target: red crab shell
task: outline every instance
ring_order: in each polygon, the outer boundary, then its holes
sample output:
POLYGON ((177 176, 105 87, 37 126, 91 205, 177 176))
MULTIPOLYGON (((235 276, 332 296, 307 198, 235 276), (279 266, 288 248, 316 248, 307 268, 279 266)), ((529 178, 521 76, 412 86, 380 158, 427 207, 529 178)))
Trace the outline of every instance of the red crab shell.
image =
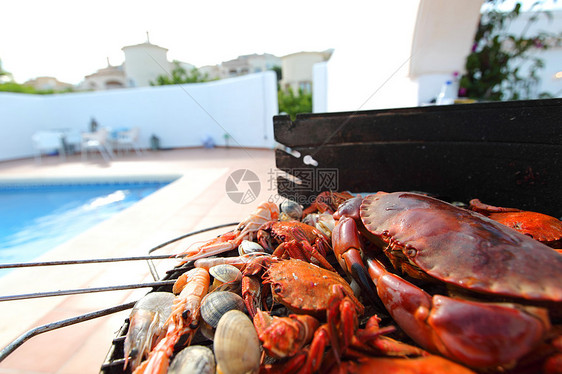
POLYGON ((477 199, 470 200, 469 208, 513 229, 531 237, 553 248, 558 249, 562 249, 562 221, 554 217, 540 213, 512 208, 498 207, 486 204, 477 199))
POLYGON ((477 213, 460 208, 434 198, 413 193, 396 192, 394 193, 380 193, 366 197, 361 204, 360 213, 361 219, 373 241, 381 241, 386 245, 385 252, 390 259, 403 258, 434 278, 456 286, 474 291, 539 301, 562 302, 562 255, 547 246, 477 213))
POLYGON ((359 315, 363 313, 364 309, 363 305, 356 299, 350 286, 343 278, 336 273, 319 267, 313 264, 299 260, 292 259, 273 262, 269 267, 264 275, 265 283, 270 283, 273 295, 276 301, 281 303, 296 313, 301 313, 308 314, 320 317, 324 317, 333 293, 332 288, 334 284, 338 284, 342 286, 346 296, 350 297, 354 304, 359 315))

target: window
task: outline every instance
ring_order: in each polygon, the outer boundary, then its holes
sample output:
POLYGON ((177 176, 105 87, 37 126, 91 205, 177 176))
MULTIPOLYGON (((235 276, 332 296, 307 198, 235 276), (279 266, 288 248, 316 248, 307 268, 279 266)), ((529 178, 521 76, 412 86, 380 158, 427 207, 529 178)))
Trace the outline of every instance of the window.
POLYGON ((107 81, 105 84, 106 89, 122 88, 124 86, 121 82, 113 80, 109 80, 111 81, 107 81))
POLYGON ((299 90, 301 90, 304 92, 311 92, 311 82, 309 81, 303 81, 299 82, 299 90))

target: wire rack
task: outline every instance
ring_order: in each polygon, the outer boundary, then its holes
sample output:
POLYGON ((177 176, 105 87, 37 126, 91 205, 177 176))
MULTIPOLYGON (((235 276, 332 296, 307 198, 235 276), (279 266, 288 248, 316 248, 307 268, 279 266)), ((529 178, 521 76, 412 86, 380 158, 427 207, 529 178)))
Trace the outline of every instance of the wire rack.
MULTIPOLYGON (((175 280, 184 272, 193 267, 192 261, 168 270, 163 277, 158 274, 154 261, 175 258, 171 255, 154 254, 159 250, 173 243, 196 235, 214 230, 237 225, 237 221, 210 227, 185 234, 162 243, 149 250, 147 255, 131 257, 100 258, 73 260, 61 260, 55 261, 0 264, 0 269, 16 269, 20 268, 77 265, 97 263, 112 263, 134 261, 146 261, 152 277, 154 281, 150 282, 114 285, 104 287, 72 289, 22 294, 6 295, 0 295, 0 302, 18 301, 38 298, 86 294, 142 288, 150 288, 148 292, 161 291, 166 291, 170 292, 175 280)), ((0 363, 28 340, 38 335, 58 329, 105 316, 125 310, 130 309, 135 305, 136 301, 127 303, 62 320, 52 322, 29 330, 19 336, 0 351, 0 363)), ((123 366, 124 361, 123 344, 124 338, 128 328, 128 318, 117 333, 110 347, 105 360, 100 369, 102 373, 124 373, 123 366)))

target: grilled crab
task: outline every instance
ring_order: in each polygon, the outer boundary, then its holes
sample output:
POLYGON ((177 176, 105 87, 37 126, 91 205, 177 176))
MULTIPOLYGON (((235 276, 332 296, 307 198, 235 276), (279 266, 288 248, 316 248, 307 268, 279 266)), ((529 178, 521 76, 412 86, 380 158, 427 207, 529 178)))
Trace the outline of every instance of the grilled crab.
MULTIPOLYGON (((242 289, 243 296, 249 313, 254 316, 259 303, 255 296, 259 291, 253 288, 247 281, 252 278, 256 278, 263 273, 263 283, 270 285, 271 293, 275 301, 282 304, 295 313, 312 315, 320 318, 324 316, 330 304, 330 298, 335 294, 334 286, 338 286, 345 296, 349 298, 358 314, 362 314, 364 310, 362 303, 354 296, 353 291, 347 282, 336 273, 307 262, 295 259, 283 260, 268 256, 263 256, 253 260, 245 267, 242 289)), ((261 288, 261 282, 257 281, 256 285, 261 288)))
POLYGON ((277 257, 300 259, 304 261, 308 261, 331 271, 336 271, 326 259, 326 257, 330 250, 330 241, 322 232, 314 227, 298 221, 271 221, 263 224, 259 229, 257 233, 257 239, 261 246, 277 257))
MULTIPOLYGON (((261 276, 263 283, 270 291, 274 301, 283 304, 294 313, 314 316, 310 319, 299 318, 292 327, 297 329, 297 333, 291 334, 286 332, 272 335, 282 342, 264 340, 264 345, 269 352, 276 352, 274 356, 281 356, 279 347, 287 347, 297 343, 306 344, 313 338, 313 345, 317 344, 324 345, 321 341, 331 340, 335 355, 339 358, 339 344, 334 344, 337 339, 350 340, 358 326, 357 316, 364 314, 364 305, 354 296, 353 291, 347 282, 336 273, 307 262, 295 259, 283 260, 268 256, 263 256, 255 259, 246 266, 242 286, 242 294, 248 311, 252 317, 261 339, 271 335, 264 333, 271 323, 261 314, 259 298, 261 282, 255 279, 261 276), (318 325, 314 318, 327 318, 327 327, 319 336, 318 331, 306 331, 316 329, 318 325), (292 339, 292 336, 308 335, 299 339, 292 339)), ((312 365, 312 361, 320 362, 318 356, 322 356, 323 350, 311 350, 307 358, 307 367, 312 365)), ((283 323, 276 326, 286 329, 287 325, 283 323)))
POLYGON ((287 372, 300 372, 307 373, 318 372, 325 358, 328 365, 333 361, 340 363, 342 355, 349 350, 362 355, 377 354, 402 356, 417 356, 426 354, 424 350, 381 336, 394 330, 393 326, 379 328, 377 315, 372 315, 364 329, 359 329, 358 317, 364 313, 364 307, 354 295, 348 283, 336 273, 297 259, 279 260, 273 257, 261 257, 253 260, 246 268, 244 272, 246 279, 262 275, 264 285, 268 286, 275 301, 284 305, 294 313, 286 317, 271 317, 259 309, 259 302, 254 297, 257 291, 248 289, 249 283, 243 283, 243 294, 248 311, 253 317, 254 323, 265 350, 271 357, 292 357, 282 365, 287 372), (331 346, 331 353, 325 354, 326 346, 331 346), (320 319, 327 322, 320 325, 320 319))
POLYGON ((562 249, 562 221, 554 217, 536 212, 522 210, 514 208, 498 207, 486 204, 477 199, 472 199, 469 204, 469 208, 507 226, 512 228, 541 242, 555 249, 562 249))
MULTIPOLYGON (((413 277, 441 281, 474 297, 484 295, 527 304, 547 305, 559 310, 562 304, 562 256, 545 245, 481 215, 421 194, 398 192, 371 195, 362 200, 358 197, 343 204, 333 216, 339 220, 336 230, 345 234, 338 236, 346 242, 333 243, 333 247, 362 251, 355 226, 369 240, 381 248, 395 268, 413 277)), ((446 300, 436 300, 417 287, 412 287, 399 277, 392 278, 381 270, 372 270, 373 261, 368 264, 378 293, 386 308, 403 330, 427 350, 438 352, 472 367, 511 366, 521 357, 537 346, 549 331, 550 325, 547 309, 537 307, 533 310, 525 308, 523 317, 515 316, 522 308, 515 306, 513 312, 505 311, 506 318, 514 318, 510 323, 511 328, 526 328, 528 320, 535 321, 531 336, 515 354, 490 354, 490 346, 481 343, 488 340, 486 325, 501 324, 507 321, 480 304, 473 308, 453 301, 454 306, 446 300), (438 311, 442 317, 439 326, 432 324, 431 314, 438 311), (451 357, 450 350, 458 350, 461 354, 451 357), (489 323, 479 323, 485 318, 489 323)), ((512 331, 496 329, 496 343, 513 339, 512 331)), ((499 343, 494 348, 510 351, 512 347, 499 343)))

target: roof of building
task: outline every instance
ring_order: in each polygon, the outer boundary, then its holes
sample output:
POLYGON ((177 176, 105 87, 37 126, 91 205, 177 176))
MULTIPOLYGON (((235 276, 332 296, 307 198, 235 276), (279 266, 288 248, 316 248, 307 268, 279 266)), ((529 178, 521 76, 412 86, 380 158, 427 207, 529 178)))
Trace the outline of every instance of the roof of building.
POLYGON ((122 50, 133 48, 137 48, 140 47, 145 48, 147 47, 152 48, 156 48, 168 51, 168 49, 151 43, 147 41, 139 44, 126 46, 122 47, 122 50))

